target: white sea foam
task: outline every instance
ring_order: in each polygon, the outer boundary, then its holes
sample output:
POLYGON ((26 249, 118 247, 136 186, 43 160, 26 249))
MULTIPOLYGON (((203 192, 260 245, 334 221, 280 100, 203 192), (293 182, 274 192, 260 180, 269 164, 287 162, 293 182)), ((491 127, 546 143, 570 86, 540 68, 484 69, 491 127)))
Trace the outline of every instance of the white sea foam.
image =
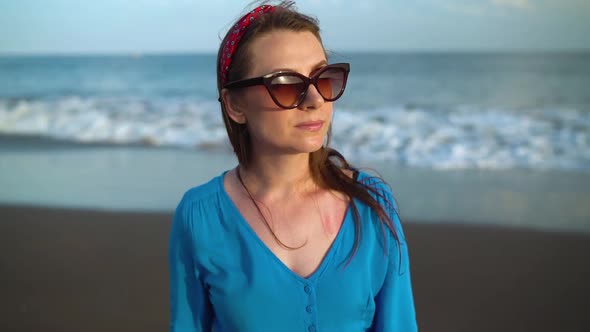
MULTIPOLYGON (((574 109, 480 109, 464 106, 448 110, 436 110, 403 106, 351 111, 336 107, 333 130, 333 145, 352 160, 386 160, 405 165, 441 169, 481 168, 490 169, 520 168, 578 170, 590 171, 590 114, 574 109)), ((204 149, 230 149, 217 102, 178 98, 149 100, 126 98, 90 98, 68 97, 51 100, 0 100, 0 134, 36 135, 83 143, 93 142, 111 144, 139 144, 204 149)))
POLYGON ((216 103, 210 102, 197 103, 180 100, 167 100, 151 101, 128 99, 83 99, 75 97, 50 101, 0 101, 0 133, 38 135, 84 143, 95 142, 115 144, 132 144, 137 143, 158 146, 173 146, 192 147, 225 145, 225 130, 219 118, 219 111, 215 112, 216 103))
POLYGON ((590 170, 590 115, 571 109, 547 110, 503 110, 499 109, 477 110, 465 107, 446 112, 435 112, 418 109, 411 110, 403 108, 381 109, 363 112, 339 112, 335 115, 334 140, 343 153, 365 159, 390 160, 413 166, 433 167, 439 169, 476 168, 498 169, 518 167, 523 168, 534 168, 590 170))

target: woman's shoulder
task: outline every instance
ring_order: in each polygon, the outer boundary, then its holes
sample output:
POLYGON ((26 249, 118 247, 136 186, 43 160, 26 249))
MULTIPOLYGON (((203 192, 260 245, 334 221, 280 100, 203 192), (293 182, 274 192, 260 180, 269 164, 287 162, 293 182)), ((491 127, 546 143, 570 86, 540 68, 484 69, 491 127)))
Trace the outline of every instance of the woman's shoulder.
POLYGON ((357 181, 373 189, 368 191, 384 209, 386 213, 388 213, 392 223, 392 227, 396 230, 393 234, 390 230, 388 233, 388 241, 399 241, 398 244, 405 245, 405 237, 399 213, 397 202, 392 189, 388 183, 384 180, 382 176, 373 174, 365 171, 359 171, 357 181))
POLYGON ((372 174, 366 171, 358 169, 354 171, 356 176, 355 177, 356 181, 380 191, 388 195, 392 195, 392 191, 389 185, 381 176, 372 174))
POLYGON ((198 200, 206 199, 206 198, 219 193, 220 188, 219 183, 224 175, 219 175, 212 178, 208 181, 202 184, 192 187, 185 191, 182 199, 191 201, 198 200))
MULTIPOLYGON (((225 172, 202 184, 192 187, 185 192, 174 210, 173 223, 174 227, 181 229, 188 234, 192 234, 192 236, 197 236, 202 233, 200 229, 215 227, 223 217, 221 212, 227 209, 227 203, 224 197, 223 186, 223 179, 225 172)), ((200 239, 200 244, 204 239, 200 239)))
POLYGON ((358 173, 357 182, 368 188, 368 192, 377 202, 381 204, 384 209, 390 213, 394 222, 398 220, 398 206, 394 192, 388 183, 380 176, 364 171, 359 170, 358 173))
POLYGON ((202 184, 192 187, 185 191, 177 206, 177 212, 180 208, 185 210, 196 204, 211 208, 215 208, 215 201, 219 201, 219 196, 223 190, 222 183, 225 172, 223 173, 210 179, 210 180, 202 184))

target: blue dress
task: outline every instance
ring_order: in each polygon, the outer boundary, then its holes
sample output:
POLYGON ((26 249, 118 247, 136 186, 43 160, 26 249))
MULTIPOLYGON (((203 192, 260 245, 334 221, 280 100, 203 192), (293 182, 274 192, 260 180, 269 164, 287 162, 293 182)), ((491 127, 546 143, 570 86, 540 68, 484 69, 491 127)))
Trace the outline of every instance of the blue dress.
MULTIPOLYGON (((376 215, 367 205, 355 200, 361 220, 361 238, 355 255, 349 260, 355 239, 355 230, 352 210, 349 206, 340 230, 317 270, 305 279, 292 271, 277 258, 257 235, 240 213, 224 189, 223 179, 227 171, 206 183, 187 191, 176 208, 169 243, 171 317, 170 331, 199 331, 232 332, 238 331, 255 332, 267 331, 296 332, 357 332, 364 331, 411 332, 417 329, 410 275, 408 249, 398 217, 389 208, 401 245, 397 243, 392 233, 381 225, 376 215)), ((357 181, 365 181, 377 187, 393 202, 393 197, 388 187, 370 175, 360 172, 357 181)))

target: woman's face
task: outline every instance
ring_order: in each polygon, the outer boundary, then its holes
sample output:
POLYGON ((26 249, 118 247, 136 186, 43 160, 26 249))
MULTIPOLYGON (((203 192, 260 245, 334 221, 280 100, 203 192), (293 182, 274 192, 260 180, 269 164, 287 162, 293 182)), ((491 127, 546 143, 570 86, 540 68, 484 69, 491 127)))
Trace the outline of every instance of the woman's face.
MULTIPOLYGON (((242 123, 246 122, 253 146, 254 155, 261 153, 280 154, 308 153, 318 150, 322 145, 331 121, 333 109, 331 102, 325 102, 314 86, 310 84, 305 99, 297 108, 289 109, 280 108, 274 102, 263 85, 244 88, 236 91, 232 100, 233 110, 243 115, 236 117, 232 116, 236 121, 242 123)), ((296 72, 308 76, 317 69, 325 66, 327 62, 323 47, 317 38, 310 32, 296 32, 284 30, 279 30, 257 37, 249 46, 251 66, 246 78, 258 77, 273 72, 287 70, 296 72)))

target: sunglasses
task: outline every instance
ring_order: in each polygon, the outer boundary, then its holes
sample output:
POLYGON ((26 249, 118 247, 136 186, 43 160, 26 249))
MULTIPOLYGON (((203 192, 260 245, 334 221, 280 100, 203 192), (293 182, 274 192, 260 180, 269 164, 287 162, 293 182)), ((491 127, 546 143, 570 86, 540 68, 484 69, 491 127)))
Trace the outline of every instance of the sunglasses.
POLYGON ((228 83, 223 87, 228 89, 264 85, 274 102, 281 108, 288 109, 298 107, 304 100, 308 91, 310 84, 313 84, 316 89, 325 101, 331 102, 337 100, 344 92, 348 75, 350 70, 350 65, 347 63, 338 63, 325 66, 312 73, 310 77, 291 71, 281 71, 254 78, 235 81, 228 83))

